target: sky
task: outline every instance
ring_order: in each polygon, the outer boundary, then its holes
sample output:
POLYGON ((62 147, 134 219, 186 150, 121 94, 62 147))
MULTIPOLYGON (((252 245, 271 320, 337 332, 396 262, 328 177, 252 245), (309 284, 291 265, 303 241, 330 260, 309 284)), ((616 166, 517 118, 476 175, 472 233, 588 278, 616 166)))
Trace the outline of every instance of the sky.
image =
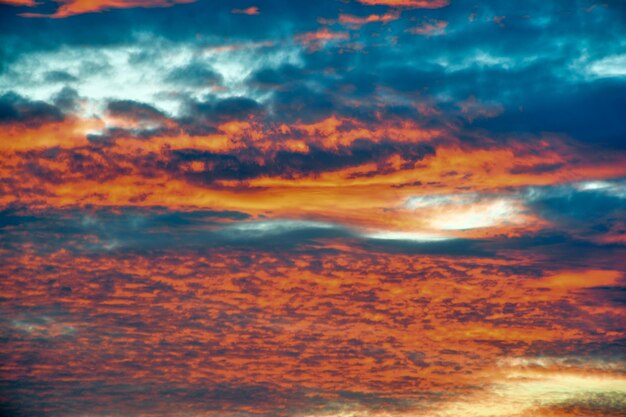
POLYGON ((0 0, 0 413, 14 417, 512 417, 617 416, 626 414, 626 6, 623 0, 519 1, 451 0, 50 0, 0 0))

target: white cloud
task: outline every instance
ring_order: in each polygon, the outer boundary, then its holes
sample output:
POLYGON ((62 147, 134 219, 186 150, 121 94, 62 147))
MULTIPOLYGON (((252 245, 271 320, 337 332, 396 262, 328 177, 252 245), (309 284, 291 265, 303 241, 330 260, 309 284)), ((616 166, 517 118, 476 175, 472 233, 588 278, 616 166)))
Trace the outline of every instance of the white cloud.
POLYGON ((363 236, 367 238, 379 240, 393 240, 416 241, 424 242, 443 241, 452 239, 452 237, 444 236, 446 235, 424 232, 411 232, 389 231, 374 231, 376 232, 365 233, 363 236))
POLYGON ((518 205, 513 200, 502 198, 488 201, 441 211, 430 219, 430 225, 436 229, 447 230, 463 230, 489 227, 503 224, 513 224, 518 222, 517 217, 521 211, 518 205))
POLYGON ((517 224, 522 221, 521 215, 524 207, 516 196, 488 195, 482 195, 474 193, 464 193, 462 194, 452 194, 415 196, 408 199, 405 204, 405 208, 412 209, 425 225, 434 230, 464 230, 482 228, 506 224, 517 224))
POLYGON ((623 398, 626 393, 626 378, 623 374, 607 371, 606 367, 597 368, 594 362, 584 361, 578 370, 562 366, 573 358, 562 360, 558 358, 512 358, 499 362, 503 373, 499 376, 495 376, 489 388, 470 397, 444 405, 430 416, 443 417, 461 416, 474 417, 513 417, 533 415, 542 415, 540 409, 574 401, 586 401, 594 395, 604 395, 614 398, 623 398))
POLYGON ((626 54, 619 54, 606 57, 602 59, 594 61, 588 65, 587 72, 591 75, 596 77, 605 78, 626 77, 626 54))
POLYGON ((338 227, 330 223, 312 221, 292 220, 266 220, 268 221, 244 222, 226 226, 221 230, 227 234, 251 237, 258 237, 268 235, 279 235, 300 230, 313 229, 330 229, 338 227))
POLYGON ((78 79, 69 83, 88 103, 83 113, 101 115, 107 100, 133 100, 149 104, 172 115, 178 115, 182 97, 200 100, 209 92, 217 97, 244 96, 259 100, 263 99, 247 86, 246 79, 254 71, 263 67, 275 67, 285 64, 300 65, 300 49, 295 46, 276 48, 265 48, 259 53, 259 48, 249 45, 214 47, 210 48, 177 44, 145 36, 132 45, 104 47, 63 47, 56 50, 26 54, 11 66, 11 70, 0 76, 0 93, 11 90, 30 99, 47 100, 61 89, 63 84, 46 81, 46 74, 52 71, 65 72, 78 79), (205 86, 184 85, 166 80, 167 75, 174 69, 193 63, 204 65, 221 75, 224 85, 217 88, 209 84, 205 86))
POLYGON ((72 326, 68 324, 58 322, 57 320, 47 316, 40 317, 34 317, 15 320, 11 322, 12 327, 16 329, 38 337, 54 337, 67 335, 75 333, 76 329, 72 326))

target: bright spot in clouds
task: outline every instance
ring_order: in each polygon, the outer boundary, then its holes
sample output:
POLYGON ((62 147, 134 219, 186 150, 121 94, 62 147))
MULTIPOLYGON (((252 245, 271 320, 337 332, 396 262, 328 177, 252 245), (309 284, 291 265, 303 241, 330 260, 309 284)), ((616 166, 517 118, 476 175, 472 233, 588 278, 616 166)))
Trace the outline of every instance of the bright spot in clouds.
POLYGON ((444 235, 425 232, 411 232, 389 231, 378 231, 364 234, 364 236, 371 239, 384 240, 402 240, 409 241, 428 242, 445 241, 453 238, 444 235))
POLYGON ((463 230, 489 227, 504 224, 514 224, 518 222, 516 215, 520 213, 520 209, 515 202, 503 199, 497 199, 493 201, 481 202, 467 206, 447 208, 443 208, 429 220, 430 225, 436 229, 449 230, 463 230))
POLYGON ((437 230, 463 230, 483 228, 507 224, 512 225, 522 223, 523 219, 520 215, 524 211, 521 202, 513 197, 481 195, 473 193, 455 194, 428 196, 416 196, 407 200, 405 207, 414 211, 419 220, 431 228, 437 230))
POLYGON ((588 72, 593 75, 599 77, 604 77, 608 78, 613 77, 626 77, 626 54, 619 55, 613 55, 591 63, 588 68, 588 72))

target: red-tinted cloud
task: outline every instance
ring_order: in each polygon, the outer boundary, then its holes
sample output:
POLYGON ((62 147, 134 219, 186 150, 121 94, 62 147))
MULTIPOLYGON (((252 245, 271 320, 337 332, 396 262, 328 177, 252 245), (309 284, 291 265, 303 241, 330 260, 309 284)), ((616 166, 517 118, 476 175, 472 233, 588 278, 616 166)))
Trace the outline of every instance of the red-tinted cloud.
POLYGON ((386 23, 392 21, 399 19, 400 15, 398 12, 391 11, 381 15, 371 14, 364 17, 345 14, 340 14, 338 21, 342 24, 356 29, 366 24, 376 22, 386 23))
POLYGON ((54 14, 28 13, 23 13, 22 16, 27 17, 39 17, 62 18, 74 15, 97 12, 118 8, 133 8, 142 7, 146 8, 155 7, 169 7, 177 4, 192 3, 197 0, 54 0, 61 5, 54 14))
POLYGON ((234 9, 233 8, 232 13, 237 14, 256 15, 260 14, 259 8, 255 6, 252 6, 244 9, 234 9))
POLYGON ((420 8, 433 9, 445 7, 449 4, 449 0, 356 0, 361 3, 367 5, 383 5, 392 7, 411 8, 420 8))
POLYGON ((311 51, 315 51, 321 49, 328 43, 334 41, 349 40, 349 34, 345 32, 335 32, 326 28, 322 28, 314 32, 308 32, 296 36, 296 41, 302 44, 311 51))
MULTIPOLYGON (((598 374, 620 385, 624 382, 618 371, 576 357, 581 346, 619 341, 619 323, 625 319, 623 310, 605 305, 591 307, 585 295, 550 286, 554 278, 536 276, 542 265, 528 256, 503 259, 457 258, 380 253, 337 245, 328 257, 323 248, 285 254, 260 251, 216 250, 191 253, 180 250, 152 255, 120 251, 83 255, 61 249, 43 255, 26 245, 16 247, 20 256, 2 252, 2 272, 13 278, 0 281, 5 347, 3 366, 10 383, 4 391, 13 396, 36 394, 20 406, 46 414, 57 408, 102 414, 114 411, 127 414, 168 415, 183 408, 190 413, 213 412, 217 415, 250 412, 255 415, 296 414, 302 409, 314 409, 314 415, 327 415, 338 402, 347 409, 366 407, 361 411, 376 416, 377 404, 387 404, 385 410, 398 417, 419 411, 451 417, 456 406, 469 410, 481 404, 493 406, 492 384, 514 384, 505 397, 511 401, 521 401, 516 389, 528 393, 525 383, 536 381, 538 388, 563 373, 594 383, 598 374), (569 362, 539 358, 533 366, 534 351, 556 351, 569 362), (35 358, 31 358, 45 340, 46 350, 35 358), (23 380, 37 380, 37 386, 18 384, 23 380)), ((608 283, 607 276, 620 276, 616 271, 595 272, 555 271, 556 275, 584 276, 586 286, 608 283)), ((559 383, 561 393, 577 392, 575 386, 559 383)))
POLYGON ((407 30, 407 32, 419 35, 428 36, 432 36, 441 35, 445 34, 445 29, 448 25, 448 22, 439 20, 432 20, 434 21, 427 22, 419 26, 414 27, 407 30))
MULTIPOLYGON (((360 2, 329 1, 302 9, 302 2, 219 3, 208 1, 161 12, 138 10, 52 22, 7 15, 6 71, 0 74, 0 315, 0 407, 8 416, 53 416, 362 417, 405 417, 621 415, 626 408, 624 367, 626 255, 626 157, 618 115, 625 91, 613 71, 590 70, 618 60, 619 14, 609 7, 589 14, 568 9, 573 18, 562 20, 555 4, 499 4, 497 11, 458 7, 430 11, 449 2, 364 0, 360 2), (492 24, 493 12, 508 17, 518 30, 505 31, 492 24), (587 57, 575 55, 582 43, 595 53, 587 57), (463 23, 470 12, 478 15, 474 25, 463 23)), ((59 1, 60 8, 34 3, 29 11, 60 17, 121 7, 165 7, 177 1, 59 1)))
POLYGON ((0 4, 6 4, 14 6, 27 6, 31 7, 37 5, 38 2, 35 0, 0 0, 0 4))

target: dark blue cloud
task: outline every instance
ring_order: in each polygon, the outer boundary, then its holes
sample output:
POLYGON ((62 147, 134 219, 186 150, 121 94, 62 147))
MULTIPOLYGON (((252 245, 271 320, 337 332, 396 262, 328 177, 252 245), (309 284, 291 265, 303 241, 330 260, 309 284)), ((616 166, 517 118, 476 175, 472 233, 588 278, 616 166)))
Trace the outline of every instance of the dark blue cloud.
POLYGON ((598 81, 593 83, 580 85, 572 85, 568 91, 558 91, 548 94, 537 92, 522 98, 517 108, 510 107, 501 115, 493 119, 483 120, 473 125, 497 132, 509 131, 540 133, 541 132, 553 132, 562 133, 590 144, 607 146, 626 149, 626 125, 623 121, 623 110, 626 106, 626 81, 598 81))
POLYGON ((173 69, 166 77, 166 81, 194 86, 208 86, 206 85, 217 86, 222 82, 222 76, 205 64, 201 63, 191 63, 187 65, 173 69))
POLYGON ((80 81, 77 77, 65 71, 51 71, 45 74, 45 81, 53 83, 66 83, 80 81))
POLYGON ((545 217, 555 221, 579 222, 600 219, 609 216, 626 216, 626 195, 618 192, 612 194, 611 190, 599 189, 574 190, 565 188, 554 187, 546 189, 541 194, 530 201, 530 206, 539 213, 545 217))
POLYGON ((8 92, 0 96, 0 123, 27 123, 31 126, 37 126, 45 123, 62 121, 65 118, 63 112, 58 108, 50 104, 43 101, 36 101, 30 100, 12 92, 8 92))
MULTIPOLYGON (((253 99, 239 96, 220 99, 213 97, 207 97, 205 101, 198 102, 196 101, 189 101, 186 105, 186 112, 189 117, 189 121, 194 121, 201 124, 216 125, 225 122, 242 119, 263 113, 263 106, 253 99)), ((183 122, 187 121, 184 118, 183 122)))
POLYGON ((295 81, 300 81, 307 76, 306 75, 303 69, 291 64, 281 65, 279 68, 264 68, 255 72, 248 78, 251 85, 259 88, 266 89, 284 88, 295 81))
POLYGON ((167 116, 162 112, 150 105, 130 100, 116 100, 108 102, 107 106, 107 111, 113 116, 126 118, 139 121, 158 121, 163 119, 167 116))
POLYGON ((265 155, 265 163, 258 163, 258 157, 261 153, 248 148, 242 155, 216 153, 192 149, 172 151, 167 168, 171 172, 178 176, 183 176, 189 180, 206 184, 219 180, 243 180, 266 176, 280 176, 284 178, 295 178, 359 165, 369 162, 382 162, 394 155, 402 155, 405 161, 406 169, 411 168, 426 156, 435 154, 435 150, 429 145, 405 143, 395 143, 391 141, 376 143, 363 139, 358 139, 349 146, 343 146, 336 150, 326 150, 311 144, 307 153, 280 150, 271 155, 265 155), (200 171, 190 172, 184 171, 184 164, 190 162, 202 162, 206 169, 200 171))

